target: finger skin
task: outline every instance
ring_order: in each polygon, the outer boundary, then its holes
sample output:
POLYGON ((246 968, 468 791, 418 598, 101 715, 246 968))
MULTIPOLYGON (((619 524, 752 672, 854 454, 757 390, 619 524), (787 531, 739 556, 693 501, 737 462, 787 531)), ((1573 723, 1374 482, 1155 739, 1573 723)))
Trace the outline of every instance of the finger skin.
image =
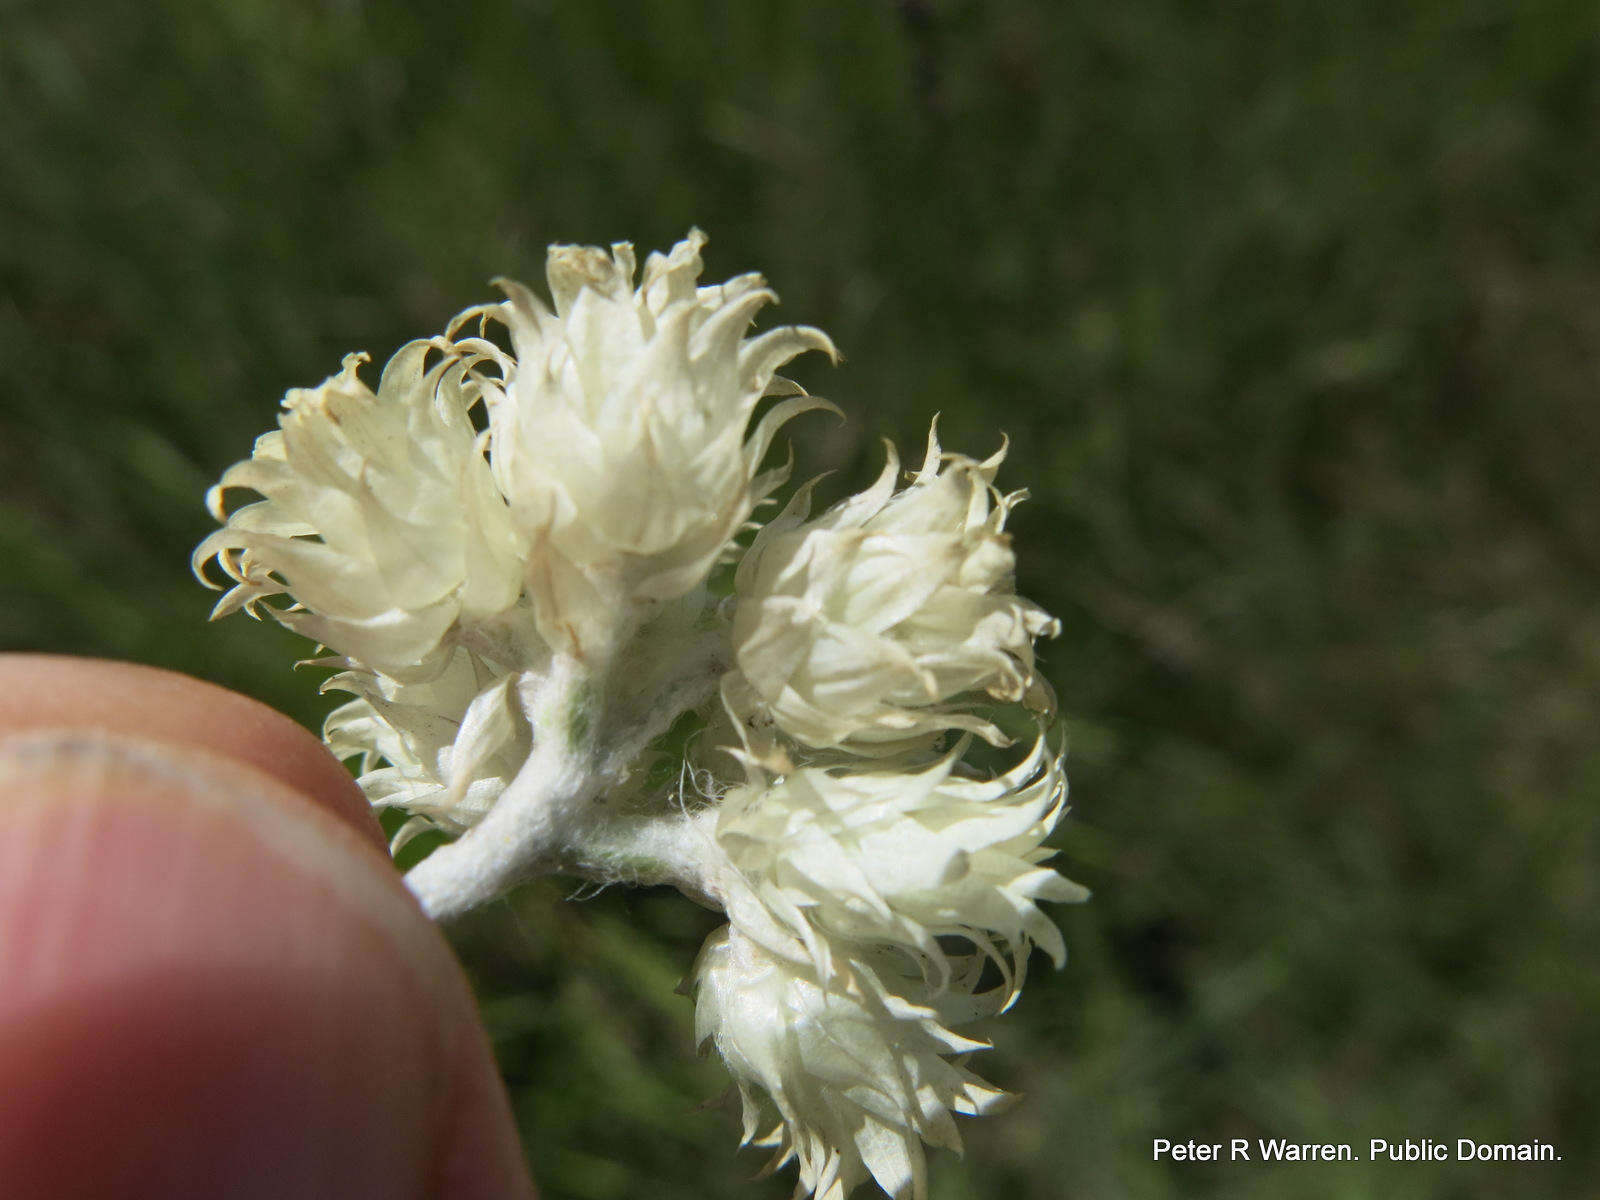
MULTIPOLYGON (((19 672, 49 696, 51 718, 0 725, 0 1182, 7 1200, 225 1198, 403 1197, 496 1200, 533 1195, 492 1057, 459 966, 321 767, 249 702, 177 676, 69 661, 54 679, 55 665, 34 660, 19 672), (139 700, 150 674, 160 675, 160 716, 139 700), (94 701, 74 710, 69 698, 87 682, 102 689, 94 701)), ((6 721, 17 713, 16 665, 0 663, 6 721)))
POLYGON ((381 849, 387 843, 366 799, 346 771, 307 730, 263 704, 222 688, 176 673, 136 664, 58 655, 0 654, 0 733, 68 727, 101 729, 220 752, 274 776, 339 816, 381 849))

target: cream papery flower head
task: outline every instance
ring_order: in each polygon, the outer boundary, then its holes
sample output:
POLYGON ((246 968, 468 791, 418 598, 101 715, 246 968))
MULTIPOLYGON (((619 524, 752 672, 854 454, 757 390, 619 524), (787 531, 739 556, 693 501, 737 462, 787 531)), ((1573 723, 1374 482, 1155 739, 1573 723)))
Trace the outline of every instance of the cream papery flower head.
POLYGON ((804 967, 742 932, 735 923, 710 936, 695 967, 697 1041, 713 1043, 732 1074, 743 1104, 744 1141, 775 1150, 768 1172, 794 1161, 798 1170, 798 1194, 813 1193, 821 1200, 841 1200, 869 1176, 895 1200, 923 1200, 926 1192, 924 1143, 960 1150, 961 1142, 951 1116, 992 1113, 1007 1097, 950 1058, 986 1048, 986 1043, 965 1038, 944 1027, 936 1010, 887 992, 870 964, 841 951, 833 955, 834 972, 825 986, 804 967), (759 1092, 778 1109, 778 1125, 759 1139, 759 1092))
MULTIPOLYGON (((1055 853, 1042 844, 1064 812, 1066 787, 1060 758, 1048 752, 1042 734, 1024 761, 997 779, 956 775, 963 745, 921 771, 806 767, 782 778, 733 789, 720 802, 715 836, 733 871, 783 930, 815 950, 814 965, 819 976, 827 975, 826 948, 839 940, 895 947, 920 963, 930 985, 948 991, 967 959, 955 964, 945 946, 954 937, 997 965, 1004 979, 992 1008, 1000 1012, 1016 998, 1031 949, 1040 945, 1059 967, 1066 954, 1059 930, 1037 906, 1038 901, 1077 902, 1088 892, 1042 864, 1055 853)), ((766 925, 759 917, 746 923, 753 928, 766 925)))
POLYGON ((612 597, 647 602, 679 597, 702 581, 761 500, 785 479, 786 471, 757 472, 779 426, 807 408, 832 407, 775 374, 779 367, 807 349, 838 357, 830 339, 818 329, 787 325, 749 339, 742 336, 756 313, 777 298, 759 274, 744 274, 717 286, 697 287, 704 235, 695 229, 668 254, 650 254, 636 289, 633 247, 616 244, 609 255, 593 247, 552 246, 546 270, 554 311, 521 284, 499 280, 508 300, 463 314, 502 324, 509 332, 514 356, 479 338, 461 342, 477 351, 488 405, 492 469, 520 530, 534 542, 539 569, 530 574, 530 590, 551 644, 582 642, 581 614, 612 597), (791 396, 772 408, 746 433, 755 409, 764 396, 791 396))
POLYGON ((258 616, 262 600, 287 592, 294 604, 269 610, 276 619, 349 660, 398 680, 426 680, 442 670, 451 657, 457 621, 487 620, 509 608, 520 594, 527 543, 510 521, 468 412, 478 395, 467 364, 446 342, 416 341, 402 348, 385 367, 376 394, 357 375, 367 355, 347 355, 341 371, 316 388, 290 390, 277 429, 258 438, 251 457, 229 468, 208 495, 208 506, 225 525, 204 540, 193 555, 197 575, 213 557, 234 585, 216 605, 213 619, 243 608, 258 616), (265 498, 226 515, 223 493, 232 488, 250 488, 265 498))
POLYGON ((842 748, 863 755, 895 754, 950 729, 970 731, 999 746, 1008 741, 993 722, 967 709, 977 700, 1025 701, 1036 710, 1048 710, 1054 702, 1034 669, 1033 640, 1057 632, 1057 622, 1013 590, 1014 559, 1004 525, 1008 512, 1026 494, 1001 495, 993 485, 1005 448, 983 462, 941 451, 934 429, 922 467, 903 490, 894 490, 899 461, 892 445, 882 474, 870 488, 808 521, 809 486, 761 530, 739 566, 733 636, 739 670, 726 679, 725 695, 758 758, 773 753, 772 728, 810 749, 842 748))
POLYGON ((517 678, 480 655, 461 648, 438 677, 409 685, 363 671, 345 671, 324 682, 323 689, 348 691, 358 696, 327 715, 322 736, 335 757, 358 760, 358 783, 375 809, 397 808, 413 814, 392 839, 396 851, 418 833, 434 827, 458 835, 483 818, 525 762, 532 745, 532 731, 516 692, 517 678))

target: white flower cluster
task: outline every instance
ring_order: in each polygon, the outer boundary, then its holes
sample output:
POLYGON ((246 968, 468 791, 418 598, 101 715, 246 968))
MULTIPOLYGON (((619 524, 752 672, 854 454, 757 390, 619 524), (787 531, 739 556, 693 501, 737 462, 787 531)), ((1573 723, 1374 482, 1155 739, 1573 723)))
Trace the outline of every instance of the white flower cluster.
POLYGON ((943 451, 932 434, 921 468, 901 487, 895 451, 873 486, 812 518, 809 484, 763 528, 750 518, 787 472, 760 468, 779 425, 819 402, 775 372, 799 352, 833 347, 819 330, 790 326, 747 338, 751 317, 775 298, 756 274, 702 287, 698 232, 636 273, 632 248, 552 247, 547 272, 553 309, 520 284, 502 283, 507 300, 465 311, 439 336, 402 347, 370 391, 353 356, 321 388, 290 391, 280 423, 210 494, 221 527, 195 551, 196 572, 213 560, 232 583, 214 613, 264 612, 325 646, 331 686, 356 696, 329 715, 324 737, 337 755, 360 760, 360 783, 376 806, 410 813, 396 843, 427 827, 454 834, 406 877, 428 911, 446 918, 542 871, 675 886, 728 914, 694 966, 698 1032, 727 1063, 744 1103, 747 1142, 769 1102, 778 1120, 758 1141, 797 1166, 801 1191, 836 1200, 870 1177, 897 1200, 924 1196, 924 1145, 960 1146, 952 1115, 990 1113, 1004 1097, 960 1064, 983 1044, 953 1030, 1015 1001, 1034 946, 1063 961, 1062 938, 1037 904, 1086 894, 1043 864, 1066 796, 1060 760, 1046 737, 1054 700, 1036 671, 1033 646, 1056 622, 1015 593, 1006 517, 1020 497, 994 488, 1004 450, 983 462, 943 451), (1038 732, 999 775, 968 765, 975 740, 1008 747, 1009 710, 1038 732), (718 600, 708 582, 718 565, 735 563, 731 596, 718 600), (227 513, 223 493, 247 487, 263 499, 227 513), (676 770, 661 755, 698 725, 676 770))

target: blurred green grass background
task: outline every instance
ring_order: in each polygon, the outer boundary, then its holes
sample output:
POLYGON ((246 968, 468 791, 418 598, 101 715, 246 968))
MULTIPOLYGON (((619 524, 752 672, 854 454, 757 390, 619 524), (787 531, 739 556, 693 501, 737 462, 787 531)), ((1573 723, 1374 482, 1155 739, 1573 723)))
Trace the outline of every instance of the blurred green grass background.
MULTIPOLYGON (((1600 452, 1600 22, 1593 4, 1473 0, 1338 4, 958 0, 363 3, 359 0, 0 4, 0 645, 154 662, 238 688, 316 726, 326 707, 292 637, 238 618, 212 627, 185 559, 208 527, 201 492, 269 426, 284 388, 318 382, 353 348, 383 356, 481 298, 496 273, 539 281, 546 242, 635 240, 643 251, 706 228, 710 277, 761 268, 785 298, 779 316, 826 327, 848 361, 800 373, 852 417, 799 432, 803 465, 865 478, 886 435, 914 455, 936 410, 948 446, 986 453, 1004 428, 1014 445, 1002 482, 1034 492, 1015 520, 1022 588, 1064 619, 1045 655, 1070 734, 1075 813, 1060 836, 1065 870, 1095 888, 1093 903, 1061 914, 1074 955, 1064 973, 1040 967, 981 1068, 1028 1099, 1008 1117, 968 1124, 967 1157, 934 1156, 934 1197, 1571 1197, 1596 1193, 1599 1076, 1600 514, 1594 479, 1600 452), (1562 1163, 1507 1167, 1371 1163, 1276 1167, 1152 1163, 1153 1137, 1553 1141, 1562 1163)), ((746 1183, 760 1157, 734 1154, 734 1117, 693 1108, 724 1086, 719 1066, 693 1057, 690 1002, 671 993, 712 921, 672 894, 612 892, 578 903, 552 881, 458 929, 544 1192, 555 1200, 786 1196, 787 1180, 746 1183)))

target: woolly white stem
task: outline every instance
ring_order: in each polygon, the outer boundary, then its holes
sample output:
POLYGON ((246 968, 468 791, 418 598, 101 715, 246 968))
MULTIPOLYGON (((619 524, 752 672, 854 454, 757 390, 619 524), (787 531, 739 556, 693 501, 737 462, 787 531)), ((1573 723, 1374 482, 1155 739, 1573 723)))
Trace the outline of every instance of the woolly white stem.
POLYGON ((636 886, 673 885, 696 902, 721 911, 721 893, 714 880, 717 853, 712 832, 717 810, 708 808, 690 812, 673 811, 652 815, 602 816, 587 822, 551 864, 551 870, 602 883, 628 883, 636 886))
POLYGON ((726 634, 719 629, 692 642, 676 662, 676 670, 643 702, 618 713, 612 738, 603 748, 605 772, 619 778, 653 739, 667 732, 681 715, 716 695, 722 675, 731 667, 731 659, 727 657, 726 634))
POLYGON ((576 655, 557 655, 546 674, 523 683, 524 706, 536 734, 529 758, 483 820, 452 843, 440 847, 408 873, 405 881, 431 917, 445 921, 501 896, 517 884, 541 874, 570 873, 601 882, 671 883, 694 899, 717 906, 706 855, 711 836, 694 817, 676 811, 624 818, 594 811, 602 794, 621 780, 640 753, 684 712, 713 695, 722 667, 715 653, 721 641, 709 637, 694 644, 679 662, 680 669, 641 705, 630 705, 611 722, 599 708, 604 686, 576 655))
POLYGON ((484 819, 454 842, 440 847, 408 873, 405 881, 431 917, 445 920, 494 899, 531 874, 560 847, 601 784, 593 768, 593 741, 597 714, 590 711, 593 693, 590 679, 576 656, 556 655, 546 675, 526 685, 524 705, 534 729, 534 744, 527 761, 484 819))

